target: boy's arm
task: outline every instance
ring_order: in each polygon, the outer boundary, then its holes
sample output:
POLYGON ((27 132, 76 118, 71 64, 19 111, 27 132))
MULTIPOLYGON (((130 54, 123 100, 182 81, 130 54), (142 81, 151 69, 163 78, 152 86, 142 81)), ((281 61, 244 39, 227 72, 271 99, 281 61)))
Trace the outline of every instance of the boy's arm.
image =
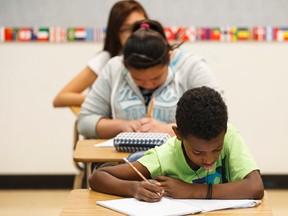
POLYGON ((225 184, 213 185, 213 189, 212 198, 219 199, 262 199, 264 195, 264 188, 261 176, 258 170, 253 170, 255 171, 250 172, 244 179, 233 182, 227 183, 225 184))
MULTIPOLYGON (((148 183, 143 180, 128 164, 122 164, 122 165, 106 167, 95 170, 89 180, 89 184, 92 189, 104 193, 112 194, 127 197, 134 197, 140 200, 151 202, 155 202, 160 200, 161 198, 157 193, 163 194, 163 188, 159 186, 155 180, 152 180, 148 183)), ((148 170, 143 165, 138 162, 133 162, 132 164, 148 179, 150 178, 150 174, 148 170)))
MULTIPOLYGON (((254 170, 247 175, 244 179, 233 182, 226 183, 220 184, 212 184, 212 194, 211 198, 214 199, 262 199, 264 195, 264 188, 262 180, 260 174, 258 170, 254 170)), ((160 182, 165 191, 164 195, 169 196, 175 198, 196 198, 205 199, 207 196, 208 188, 208 184, 190 184, 177 179, 170 178, 170 177, 161 176, 154 179, 160 182)))

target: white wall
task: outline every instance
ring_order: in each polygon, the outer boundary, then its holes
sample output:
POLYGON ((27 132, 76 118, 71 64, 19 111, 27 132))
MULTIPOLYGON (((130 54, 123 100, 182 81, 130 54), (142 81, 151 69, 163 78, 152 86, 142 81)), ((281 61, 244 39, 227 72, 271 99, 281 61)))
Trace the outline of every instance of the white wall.
MULTIPOLYGON (((0 43, 0 96, 1 100, 0 125, 0 175, 9 174, 71 174, 75 172, 72 161, 72 146, 73 126, 75 117, 69 109, 56 109, 51 106, 53 98, 63 85, 81 70, 89 59, 101 48, 103 44, 89 43, 65 43, 61 44, 43 43, 0 43)), ((243 135, 257 162, 264 174, 288 174, 288 163, 286 159, 288 150, 287 126, 288 114, 288 78, 287 43, 253 43, 249 42, 227 43, 204 43, 184 44, 183 48, 205 57, 212 68, 225 92, 231 121, 236 125, 243 135)))

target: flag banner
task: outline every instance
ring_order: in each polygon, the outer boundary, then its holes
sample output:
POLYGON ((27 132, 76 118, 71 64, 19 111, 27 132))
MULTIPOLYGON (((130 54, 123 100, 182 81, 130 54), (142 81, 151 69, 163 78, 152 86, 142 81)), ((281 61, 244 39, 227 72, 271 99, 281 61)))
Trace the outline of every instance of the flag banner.
MULTIPOLYGON (((191 42, 199 42, 203 41, 212 42, 243 42, 247 41, 260 42, 284 42, 288 41, 288 26, 258 26, 248 27, 226 26, 209 27, 193 26, 168 26, 164 28, 166 37, 168 41, 191 42)), ((0 42, 51 42, 55 43, 72 42, 103 42, 106 37, 107 28, 99 27, 58 27, 52 26, 50 27, 0 27, 0 42)))

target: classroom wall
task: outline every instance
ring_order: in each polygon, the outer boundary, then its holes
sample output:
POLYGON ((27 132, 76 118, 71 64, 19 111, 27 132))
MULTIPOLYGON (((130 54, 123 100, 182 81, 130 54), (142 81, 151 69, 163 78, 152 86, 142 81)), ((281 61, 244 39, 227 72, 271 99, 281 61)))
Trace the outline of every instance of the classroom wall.
MULTIPOLYGON (((102 44, 92 43, 65 43, 61 44, 25 43, 1 43, 0 48, 0 96, 1 100, 0 125, 0 174, 69 174, 75 172, 72 162, 72 144, 74 116, 68 108, 52 108, 52 102, 53 98, 66 82, 79 72, 85 65, 87 61, 95 52, 101 48, 102 44)), ((287 69, 288 63, 286 54, 288 49, 288 43, 253 43, 249 42, 233 43, 204 43, 188 43, 183 45, 183 49, 189 50, 198 55, 204 56, 207 60, 224 90, 230 116, 230 121, 234 123, 241 132, 261 169, 263 174, 288 174, 286 155, 288 151, 287 121, 288 117, 287 83, 288 77, 287 69)))
MULTIPOLYGON (((191 25, 200 26, 213 26, 234 25, 239 26, 268 25, 287 25, 288 15, 287 11, 288 5, 288 0, 282 0, 212 0, 139 0, 149 13, 150 17, 161 21, 163 25, 171 26, 174 25, 180 25, 187 26, 191 25)), ((0 0, 0 25, 11 26, 54 26, 84 26, 91 27, 96 26, 100 27, 106 26, 107 16, 111 7, 117 0, 84 0, 86 1, 77 0, 0 0)))

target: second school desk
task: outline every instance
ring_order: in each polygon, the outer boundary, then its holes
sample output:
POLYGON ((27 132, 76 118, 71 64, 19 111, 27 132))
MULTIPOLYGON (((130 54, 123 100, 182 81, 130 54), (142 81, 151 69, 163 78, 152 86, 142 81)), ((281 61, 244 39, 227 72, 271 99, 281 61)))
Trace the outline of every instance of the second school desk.
POLYGON ((97 163, 118 162, 120 163, 123 162, 123 157, 127 157, 132 153, 123 152, 119 152, 113 147, 95 147, 95 144, 99 144, 107 140, 103 139, 89 139, 87 140, 79 140, 77 143, 73 156, 74 161, 79 162, 83 162, 87 165, 86 169, 87 181, 91 174, 91 165, 93 162, 97 163))
MULTIPOLYGON (((96 204, 96 201, 103 200, 108 200, 121 198, 121 197, 105 194, 94 191, 87 189, 79 189, 71 191, 68 198, 65 203, 64 207, 61 212, 60 216, 95 216, 108 216, 106 215, 113 216, 119 216, 123 214, 101 206, 96 204)), ((224 216, 222 215, 229 216, 238 216, 242 215, 249 216, 269 216, 273 215, 272 212, 271 206, 270 206, 267 193, 265 191, 264 199, 263 197, 262 202, 259 206, 251 208, 235 209, 222 210, 204 213, 196 214, 201 216, 203 215, 224 216)))

